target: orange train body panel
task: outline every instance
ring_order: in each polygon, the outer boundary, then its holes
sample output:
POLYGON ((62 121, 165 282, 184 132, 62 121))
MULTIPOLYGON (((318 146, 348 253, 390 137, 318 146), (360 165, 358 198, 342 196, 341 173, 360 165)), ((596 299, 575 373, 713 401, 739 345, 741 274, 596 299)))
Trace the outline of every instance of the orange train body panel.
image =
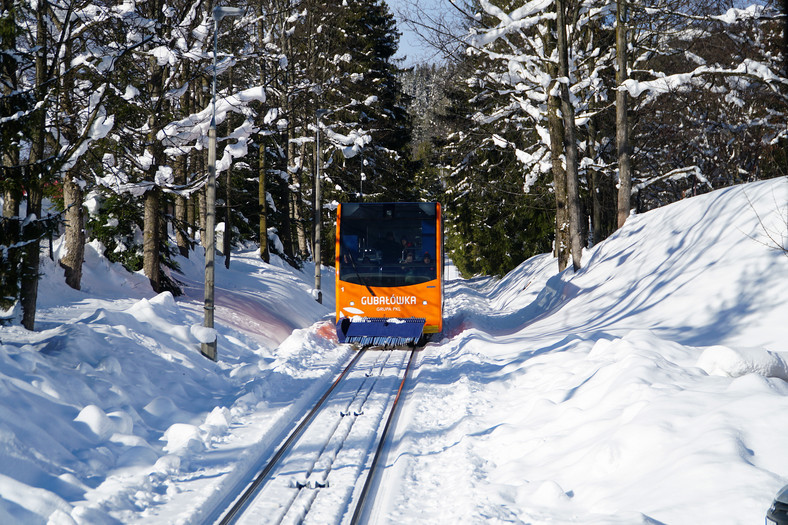
POLYGON ((336 300, 337 322, 343 317, 350 317, 359 316, 367 318, 425 318, 424 333, 439 333, 442 329, 442 297, 440 284, 438 280, 430 281, 420 284, 398 287, 373 287, 376 296, 372 296, 365 286, 344 282, 337 280, 336 300))
POLYGON ((337 327, 342 318, 357 319, 404 319, 413 318, 424 319, 423 334, 441 333, 443 326, 443 236, 440 203, 352 203, 339 206, 337 210, 336 262, 336 315, 337 327), (394 260, 384 238, 402 235, 401 244, 396 246, 395 253, 404 248, 394 260), (420 272, 417 277, 402 276, 406 272, 420 272), (416 262, 407 256, 407 252, 416 252, 416 262), (343 215, 343 206, 353 210, 343 215))

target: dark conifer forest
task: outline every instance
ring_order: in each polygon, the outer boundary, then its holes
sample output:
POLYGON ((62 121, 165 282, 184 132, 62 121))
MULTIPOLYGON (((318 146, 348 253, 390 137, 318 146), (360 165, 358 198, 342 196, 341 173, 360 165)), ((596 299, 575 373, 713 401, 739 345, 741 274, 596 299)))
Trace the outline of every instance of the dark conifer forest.
POLYGON ((427 200, 444 204, 447 253, 464 275, 503 275, 534 254, 554 252, 560 268, 582 265, 582 250, 609 237, 628 216, 729 185, 788 175, 788 75, 785 58, 785 13, 771 0, 743 8, 738 3, 673 0, 646 2, 560 0, 534 13, 523 2, 467 2, 462 30, 444 37, 442 52, 433 63, 407 67, 396 58, 400 34, 389 6, 382 0, 335 2, 256 0, 236 4, 240 11, 223 11, 211 2, 4 1, 0 21, 0 135, 2 206, 0 237, 0 309, 20 309, 23 326, 34 329, 40 257, 50 257, 53 240, 63 235, 67 248, 59 260, 69 285, 79 289, 85 244, 98 243, 108 259, 147 276, 154 291, 179 293, 177 255, 187 255, 205 241, 210 127, 215 114, 216 221, 218 225, 217 264, 231 265, 232 247, 255 243, 266 262, 273 251, 296 267, 313 256, 315 230, 321 230, 323 263, 334 259, 334 211, 338 202, 427 200), (316 204, 315 181, 319 175, 323 192, 316 204))

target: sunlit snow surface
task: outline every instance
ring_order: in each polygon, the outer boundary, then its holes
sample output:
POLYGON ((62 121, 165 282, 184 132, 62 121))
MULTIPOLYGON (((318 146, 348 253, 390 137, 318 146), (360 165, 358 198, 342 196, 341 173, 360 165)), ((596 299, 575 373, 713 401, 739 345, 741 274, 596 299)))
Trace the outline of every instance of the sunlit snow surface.
MULTIPOLYGON (((630 218, 623 230, 584 254, 582 271, 557 273, 557 262, 546 255, 531 259, 502 279, 478 278, 448 282, 445 333, 421 352, 385 462, 370 521, 378 523, 668 523, 760 523, 777 490, 788 482, 788 258, 773 246, 788 237, 788 180, 783 178, 722 190, 630 218)), ((65 287, 60 268, 46 258, 46 275, 40 284, 38 331, 30 334, 17 326, 0 328, 0 523, 194 523, 207 518, 235 486, 243 483, 258 460, 333 378, 352 351, 336 345, 332 326, 333 272, 323 269, 324 306, 313 301, 313 268, 295 271, 278 261, 264 265, 253 250, 234 253, 229 271, 217 257, 216 291, 219 362, 214 363, 199 355, 202 318, 202 256, 179 260, 186 295, 151 294, 145 278, 108 263, 96 245, 88 248, 82 292, 65 287)))

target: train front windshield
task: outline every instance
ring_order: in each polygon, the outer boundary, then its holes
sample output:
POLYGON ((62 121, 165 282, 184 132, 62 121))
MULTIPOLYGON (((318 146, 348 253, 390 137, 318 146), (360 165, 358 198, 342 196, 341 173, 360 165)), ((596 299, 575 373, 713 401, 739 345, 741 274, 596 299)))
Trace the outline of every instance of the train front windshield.
POLYGON ((366 204, 362 206, 343 203, 340 221, 339 258, 339 277, 341 281, 373 287, 388 287, 418 284, 437 279, 437 240, 436 223, 437 211, 434 203, 394 203, 366 204))

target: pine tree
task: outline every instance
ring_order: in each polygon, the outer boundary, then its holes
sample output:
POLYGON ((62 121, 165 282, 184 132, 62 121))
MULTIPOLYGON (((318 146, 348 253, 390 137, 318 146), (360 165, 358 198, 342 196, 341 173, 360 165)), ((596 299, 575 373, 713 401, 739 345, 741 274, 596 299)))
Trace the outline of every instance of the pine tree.
POLYGON ((523 130, 518 119, 496 119, 485 123, 480 120, 486 109, 496 107, 501 103, 501 95, 494 89, 480 90, 478 71, 491 66, 482 55, 468 58, 446 76, 453 79, 446 93, 448 103, 444 113, 439 116, 442 126, 452 130, 448 138, 434 137, 434 152, 442 152, 428 164, 440 166, 446 188, 443 197, 446 220, 446 252, 464 275, 486 274, 503 275, 527 258, 550 249, 553 231, 554 203, 546 176, 538 176, 530 180, 526 190, 515 144, 523 140, 523 130))
POLYGON ((407 200, 412 198, 412 168, 408 162, 411 131, 411 123, 406 107, 408 102, 398 78, 399 69, 392 60, 397 48, 399 38, 394 19, 385 3, 378 0, 358 0, 338 7, 335 30, 330 40, 333 45, 335 72, 333 84, 324 85, 323 104, 329 109, 324 118, 326 138, 336 154, 325 172, 334 189, 326 195, 339 201, 362 198, 377 200, 407 200))

